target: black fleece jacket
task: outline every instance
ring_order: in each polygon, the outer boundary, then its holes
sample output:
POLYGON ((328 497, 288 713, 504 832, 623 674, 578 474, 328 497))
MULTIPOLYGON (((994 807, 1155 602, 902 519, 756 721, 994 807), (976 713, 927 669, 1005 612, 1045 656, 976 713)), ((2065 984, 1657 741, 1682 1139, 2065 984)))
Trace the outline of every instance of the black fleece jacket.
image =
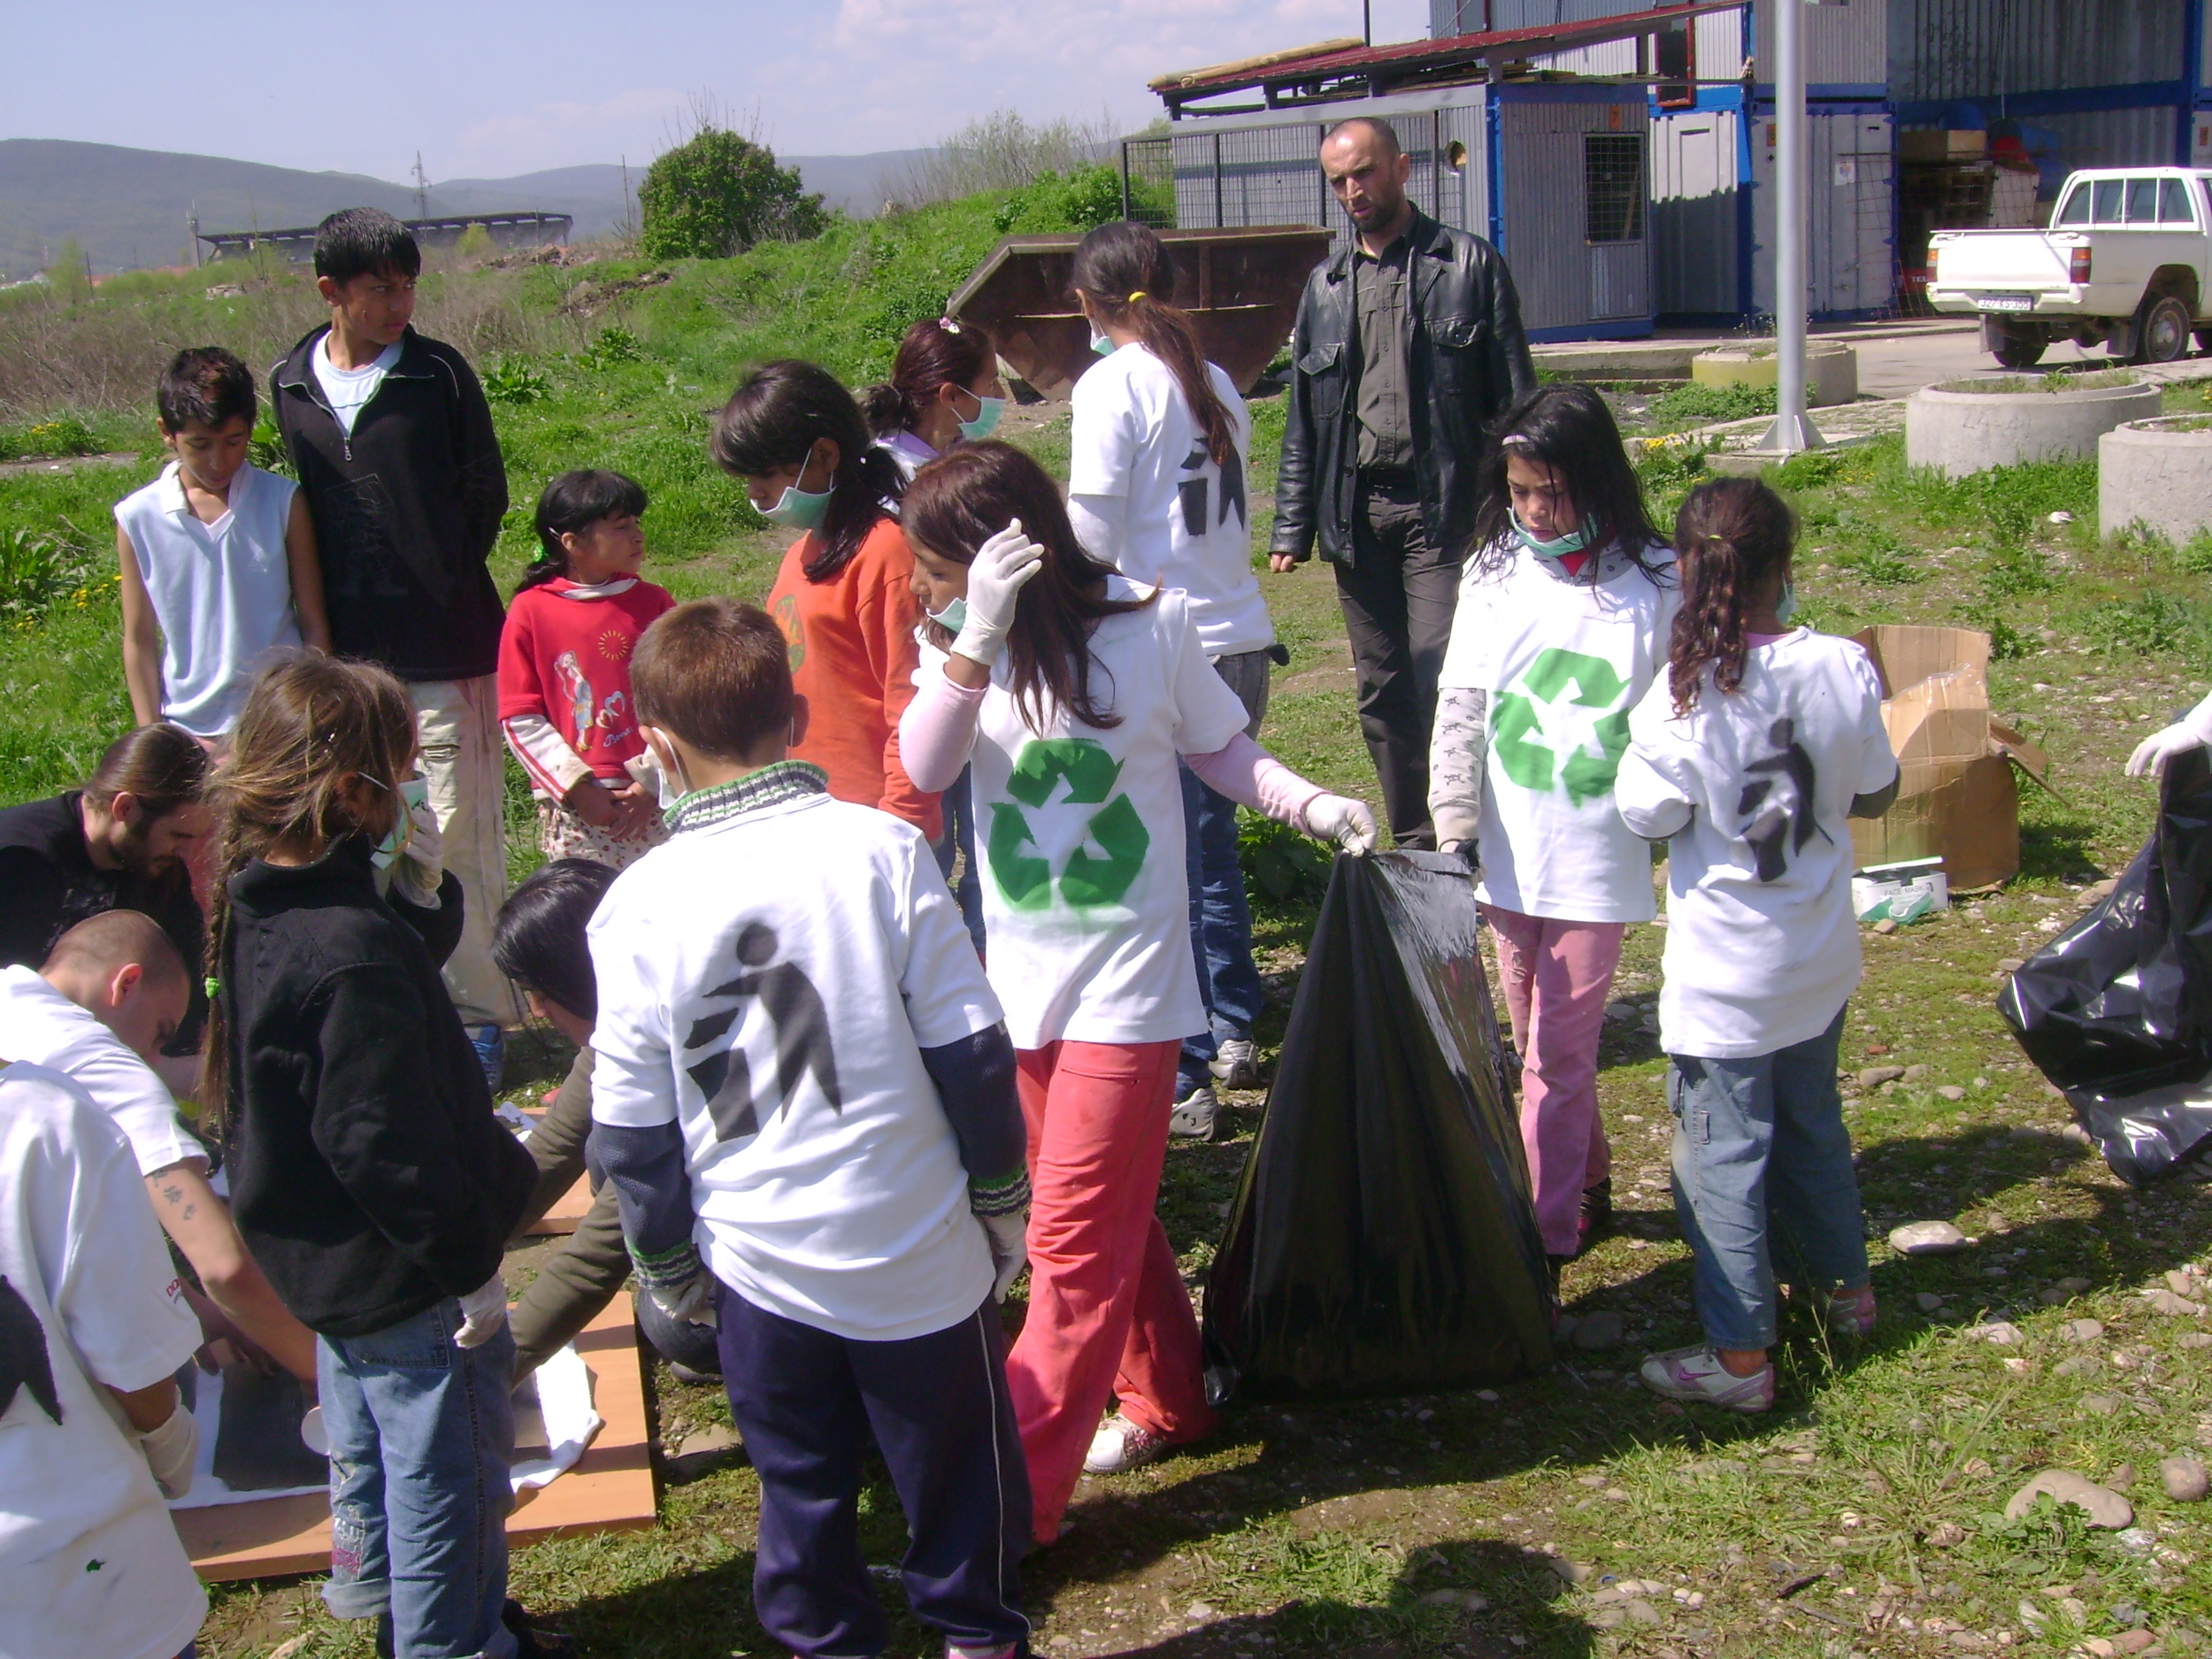
POLYGON ((479 1060, 439 977, 438 963, 459 938, 460 884, 449 873, 435 912, 377 896, 368 841, 353 836, 307 867, 250 864, 230 880, 231 927, 222 977, 229 1010, 234 1125, 230 1152, 232 1205, 244 1240, 287 1307, 311 1329, 341 1338, 386 1329, 444 1298, 472 1292, 499 1271, 503 1249, 529 1199, 536 1175, 533 1158, 495 1118, 479 1060))
POLYGON ((312 370, 312 357, 328 329, 319 326, 271 370, 271 399, 279 430, 309 504, 324 575, 334 651, 385 666, 405 681, 458 680, 495 673, 504 611, 486 565, 509 502, 504 466, 484 393, 467 362, 456 349, 407 330, 399 357, 348 434, 333 413, 312 370))

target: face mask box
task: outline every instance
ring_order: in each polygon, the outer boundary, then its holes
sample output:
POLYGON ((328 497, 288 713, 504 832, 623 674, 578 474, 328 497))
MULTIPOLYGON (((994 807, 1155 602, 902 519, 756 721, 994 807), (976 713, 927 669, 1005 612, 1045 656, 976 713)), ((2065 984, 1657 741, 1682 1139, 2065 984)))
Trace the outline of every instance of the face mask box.
POLYGON ((1903 925, 1948 908, 1948 883, 1939 858, 1930 858, 1861 870, 1854 875, 1850 887, 1855 919, 1869 924, 1886 919, 1903 925))
POLYGON ((2045 753, 1991 716, 1987 680, 1990 636, 1978 631, 1925 626, 1877 626, 1853 636, 1870 654, 1885 687, 1884 721, 1902 774, 1898 798, 1882 819, 1852 819, 1855 865, 1863 871, 1924 860, 1939 860, 1951 888, 1970 889, 2004 881, 2017 872, 2020 864, 2016 767, 2041 784, 2048 769, 2045 753))

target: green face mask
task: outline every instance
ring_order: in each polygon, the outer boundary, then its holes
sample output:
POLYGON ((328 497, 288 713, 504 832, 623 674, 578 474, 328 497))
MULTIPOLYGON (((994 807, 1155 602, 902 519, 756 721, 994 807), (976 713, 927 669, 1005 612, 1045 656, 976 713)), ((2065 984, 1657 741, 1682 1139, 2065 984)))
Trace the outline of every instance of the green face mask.
POLYGON ((982 396, 979 395, 977 398, 979 408, 977 416, 972 420, 958 420, 958 430, 963 440, 971 442, 979 442, 989 436, 997 426, 1007 400, 993 396, 982 396))
POLYGON ((1593 538, 1593 526, 1586 523, 1572 532, 1548 541, 1541 541, 1533 536, 1514 514, 1512 521, 1517 535, 1525 549, 1541 556, 1555 558, 1584 550, 1593 538))
POLYGON ((833 488, 818 493, 799 488, 813 465, 816 450, 811 449, 792 484, 787 487, 774 506, 761 511, 762 517, 774 524, 807 532, 819 528, 826 518, 833 492, 833 488))

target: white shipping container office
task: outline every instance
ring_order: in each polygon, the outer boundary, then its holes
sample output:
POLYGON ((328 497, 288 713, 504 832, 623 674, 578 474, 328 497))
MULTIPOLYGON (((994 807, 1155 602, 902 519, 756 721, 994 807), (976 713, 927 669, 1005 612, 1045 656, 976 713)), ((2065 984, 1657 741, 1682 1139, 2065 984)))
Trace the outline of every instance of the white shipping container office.
POLYGON ((1349 224, 1329 194, 1317 156, 1327 127, 1356 113, 1388 119, 1414 164, 1409 191, 1417 205, 1442 222, 1485 236, 1501 250, 1512 271, 1531 340, 1560 341, 1648 336, 1656 313, 1647 199, 1649 124, 1647 94, 1641 85, 1540 84, 1462 85, 1417 93, 1310 105, 1295 118, 1285 110, 1178 122, 1171 132, 1178 225, 1181 228, 1296 223, 1324 225, 1346 240, 1349 224))

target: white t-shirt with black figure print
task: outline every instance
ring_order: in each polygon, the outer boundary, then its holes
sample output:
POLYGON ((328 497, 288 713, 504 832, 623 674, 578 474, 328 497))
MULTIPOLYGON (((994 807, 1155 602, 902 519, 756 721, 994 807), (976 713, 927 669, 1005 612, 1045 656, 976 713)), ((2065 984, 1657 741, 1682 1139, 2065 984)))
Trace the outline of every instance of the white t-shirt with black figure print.
POLYGON ((1660 1010, 1662 1045, 1668 1053, 1714 1058, 1754 1058, 1819 1036, 1847 1002, 1862 975, 1861 945, 1848 892, 1854 863, 1847 813, 1855 797, 1884 790, 1899 773, 1881 714, 1882 687, 1870 659, 1857 643, 1801 628, 1748 652, 1742 685, 1732 694, 1716 690, 1709 668, 1692 711, 1678 718, 1663 672, 1630 718, 1630 745, 1617 772, 1615 794, 1624 823, 1641 837, 1671 836, 1667 938, 1660 1010))

